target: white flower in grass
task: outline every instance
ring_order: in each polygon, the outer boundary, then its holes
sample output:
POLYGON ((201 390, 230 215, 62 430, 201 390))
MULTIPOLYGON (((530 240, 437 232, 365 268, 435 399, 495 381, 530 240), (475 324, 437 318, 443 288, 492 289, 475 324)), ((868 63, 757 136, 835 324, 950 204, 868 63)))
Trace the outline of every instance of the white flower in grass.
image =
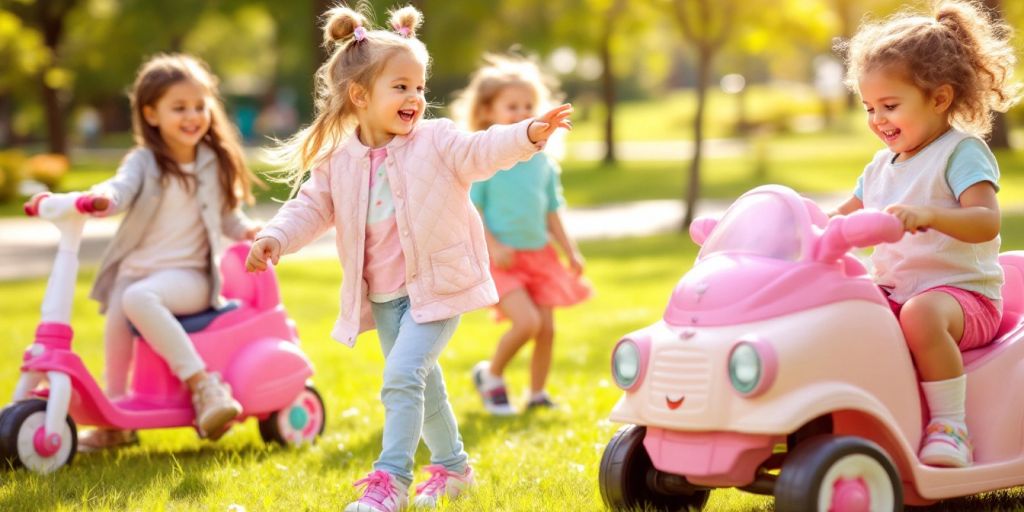
POLYGON ((360 415, 359 409, 355 407, 351 407, 341 412, 341 416, 344 418, 348 418, 360 415))
POLYGON ((606 388, 610 387, 610 383, 608 379, 601 379, 598 383, 598 387, 601 388, 606 388))
POLYGON ((236 504, 232 504, 228 505, 227 510, 230 512, 246 512, 246 508, 242 505, 236 504))
POLYGON ((584 472, 586 468, 583 464, 573 463, 569 463, 569 467, 574 470, 580 473, 584 472))

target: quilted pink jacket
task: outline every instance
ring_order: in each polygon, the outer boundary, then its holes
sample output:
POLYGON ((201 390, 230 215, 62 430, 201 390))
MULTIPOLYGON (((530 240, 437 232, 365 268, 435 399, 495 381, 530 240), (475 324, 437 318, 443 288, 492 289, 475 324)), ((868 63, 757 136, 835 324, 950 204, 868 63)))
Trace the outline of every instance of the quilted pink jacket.
MULTIPOLYGON (((409 295, 413 319, 421 323, 443 319, 496 303, 498 298, 490 273, 484 233, 479 215, 469 199, 470 185, 533 155, 539 148, 528 140, 527 130, 531 119, 512 125, 496 125, 485 131, 470 133, 459 130, 451 120, 439 119, 419 122, 408 136, 396 136, 387 146, 386 172, 393 194, 399 238, 406 262, 406 288, 409 295)), ((336 244, 343 271, 340 312, 331 337, 352 347, 358 334, 374 328, 363 271, 370 170, 369 149, 353 135, 318 168, 314 169, 295 197, 284 204, 257 237, 275 237, 282 244, 282 255, 296 251, 334 226, 337 232, 336 244)))

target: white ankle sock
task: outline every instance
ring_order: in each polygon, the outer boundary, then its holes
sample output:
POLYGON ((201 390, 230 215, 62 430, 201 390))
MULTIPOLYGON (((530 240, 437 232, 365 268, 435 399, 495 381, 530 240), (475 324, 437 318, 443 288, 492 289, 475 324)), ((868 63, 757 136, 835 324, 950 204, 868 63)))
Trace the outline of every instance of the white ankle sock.
POLYGON ((932 419, 941 419, 954 422, 965 426, 966 375, 961 375, 956 378, 938 381, 928 381, 922 382, 922 386, 932 419))
POLYGON ((481 373, 482 375, 482 385, 483 389, 488 390, 496 388, 505 384, 502 376, 496 376, 491 373, 489 364, 481 373))
POLYGON ((545 389, 540 391, 536 392, 531 395, 530 401, 534 402, 544 400, 542 399, 548 398, 548 395, 545 389))

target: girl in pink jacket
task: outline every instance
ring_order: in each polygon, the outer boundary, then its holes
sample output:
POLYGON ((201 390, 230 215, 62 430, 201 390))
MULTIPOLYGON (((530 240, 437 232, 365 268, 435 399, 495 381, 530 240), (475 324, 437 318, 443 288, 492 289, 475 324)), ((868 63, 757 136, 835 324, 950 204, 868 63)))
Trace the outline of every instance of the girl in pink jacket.
POLYGON ((376 327, 385 357, 382 398, 386 410, 382 452, 371 473, 355 485, 364 485, 363 496, 344 509, 349 512, 392 512, 407 505, 415 453, 421 434, 431 452, 430 478, 416 488, 415 505, 433 507, 442 496, 456 497, 473 484, 473 475, 446 392, 438 357, 455 330, 461 314, 497 302, 497 294, 488 269, 488 254, 480 218, 469 198, 470 185, 533 155, 558 127, 570 128, 571 105, 563 105, 539 117, 471 134, 459 131, 450 120, 422 120, 426 107, 424 93, 429 54, 414 34, 422 15, 410 6, 391 13, 391 30, 369 29, 366 17, 343 6, 329 10, 324 41, 334 52, 317 73, 316 116, 312 124, 279 148, 277 153, 288 164, 287 179, 299 191, 260 232, 247 260, 249 270, 265 270, 268 261, 276 263, 281 254, 294 252, 333 226, 337 232, 337 249, 343 268, 341 311, 331 336, 351 346, 359 333, 376 327), (310 176, 300 187, 305 169, 311 168, 310 176))

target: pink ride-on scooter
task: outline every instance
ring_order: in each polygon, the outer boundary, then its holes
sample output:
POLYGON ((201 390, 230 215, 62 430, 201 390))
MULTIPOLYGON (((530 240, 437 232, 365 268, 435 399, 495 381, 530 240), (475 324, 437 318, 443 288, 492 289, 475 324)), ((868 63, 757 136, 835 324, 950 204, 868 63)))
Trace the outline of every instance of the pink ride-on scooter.
MULTIPOLYGON (((52 221, 62 234, 42 305, 42 316, 34 342, 26 349, 12 403, 0 412, 0 457, 15 466, 22 465, 37 473, 49 473, 72 461, 77 448, 76 424, 125 429, 144 429, 194 426, 194 414, 187 389, 170 371, 167 365, 140 336, 136 340, 133 376, 128 396, 113 401, 107 398, 71 347, 73 332, 70 322, 72 300, 78 268, 78 254, 84 222, 89 213, 106 209, 106 199, 77 193, 37 195, 26 206, 26 213, 52 221)), ((244 410, 236 421, 256 416, 263 440, 292 446, 313 442, 324 430, 325 412, 322 399, 309 380, 313 373, 312 365, 299 348, 296 330, 281 304, 274 272, 247 274, 243 268, 249 245, 243 242, 230 247, 222 257, 223 295, 231 301, 223 308, 179 318, 210 370, 220 372, 244 410)))
POLYGON ((999 259, 1005 274, 1002 323, 992 344, 963 353, 968 384, 967 416, 976 458, 973 467, 940 468, 923 465, 916 456, 928 414, 901 329, 888 304, 850 249, 897 241, 904 235, 901 223, 889 214, 864 210, 844 217, 826 218, 818 206, 782 186, 762 186, 742 195, 720 219, 698 218, 689 229, 694 242, 702 246, 694 266, 677 284, 661 320, 623 337, 612 351, 612 375, 624 394, 611 413, 611 420, 625 424, 607 445, 599 469, 600 490, 605 503, 613 509, 687 510, 704 508, 712 489, 731 488, 774 496, 776 511, 890 511, 1024 484, 1024 340, 1024 252, 1004 252, 999 259))

